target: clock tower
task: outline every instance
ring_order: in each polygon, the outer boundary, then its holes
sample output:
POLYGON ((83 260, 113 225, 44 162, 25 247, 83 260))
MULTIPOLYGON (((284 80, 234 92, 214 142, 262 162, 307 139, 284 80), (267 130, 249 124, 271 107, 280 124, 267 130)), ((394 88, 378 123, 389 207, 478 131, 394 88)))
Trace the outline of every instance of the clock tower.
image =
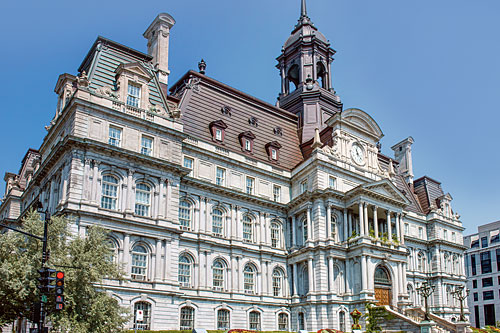
POLYGON ((305 142, 313 138, 316 127, 321 130, 327 126, 325 122, 332 116, 342 110, 342 105, 332 86, 331 73, 331 66, 335 52, 326 38, 315 26, 307 14, 306 1, 302 0, 301 5, 301 15, 292 33, 283 46, 281 54, 277 59, 281 77, 281 92, 278 98, 279 106, 299 116, 299 133, 301 142, 305 142))

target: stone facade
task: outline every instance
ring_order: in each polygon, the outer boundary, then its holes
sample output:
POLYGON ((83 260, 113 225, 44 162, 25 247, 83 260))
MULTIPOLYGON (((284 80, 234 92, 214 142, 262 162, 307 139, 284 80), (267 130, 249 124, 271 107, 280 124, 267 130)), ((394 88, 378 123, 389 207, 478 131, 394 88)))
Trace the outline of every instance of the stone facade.
POLYGON ((106 288, 125 307, 145 310, 146 320, 137 326, 150 329, 231 328, 289 330, 329 328, 344 329, 351 325, 349 312, 370 300, 400 308, 422 305, 416 290, 427 278, 437 288, 430 302, 433 312, 449 320, 458 318, 458 304, 449 297, 449 292, 464 284, 462 224, 450 206, 451 196, 443 192, 440 183, 426 176, 413 180, 411 137, 393 146, 395 159, 380 153, 381 128, 367 113, 358 109, 344 109, 331 84, 332 48, 308 17, 303 0, 301 16, 278 60, 283 83, 278 106, 273 106, 192 70, 168 89, 168 37, 176 21, 168 14, 160 14, 143 35, 148 39, 148 55, 99 36, 80 67, 78 76, 60 75, 55 90, 60 100, 41 147, 28 153, 18 174, 7 173, 5 199, 0 209, 2 221, 17 224, 29 207, 38 200, 54 214, 66 214, 74 218, 73 231, 83 236, 88 225, 99 224, 110 230, 110 245, 127 278, 123 281, 106 281, 106 288))

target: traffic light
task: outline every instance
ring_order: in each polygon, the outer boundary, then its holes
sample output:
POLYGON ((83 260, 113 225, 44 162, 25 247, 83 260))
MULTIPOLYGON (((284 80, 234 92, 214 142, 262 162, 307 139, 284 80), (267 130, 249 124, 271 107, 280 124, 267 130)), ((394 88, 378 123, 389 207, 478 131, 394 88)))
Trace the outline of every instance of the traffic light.
POLYGON ((55 309, 58 310, 62 310, 64 307, 64 294, 63 296, 64 290, 64 281, 65 273, 61 271, 57 271, 56 274, 55 281, 55 309))
POLYGON ((51 269, 43 267, 43 268, 37 270, 40 276, 40 277, 37 278, 40 283, 37 287, 40 291, 43 294, 48 293, 53 289, 56 287, 52 284, 52 282, 57 279, 52 275, 56 272, 54 269, 51 269))

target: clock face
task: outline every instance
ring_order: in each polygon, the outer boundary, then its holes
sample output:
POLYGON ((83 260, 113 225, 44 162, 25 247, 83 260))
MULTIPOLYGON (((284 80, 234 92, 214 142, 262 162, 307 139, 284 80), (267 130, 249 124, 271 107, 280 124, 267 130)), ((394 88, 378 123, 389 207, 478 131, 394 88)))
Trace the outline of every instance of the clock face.
POLYGON ((353 144, 351 150, 351 156, 354 162, 360 165, 362 165, 364 162, 364 152, 362 147, 357 144, 353 144))

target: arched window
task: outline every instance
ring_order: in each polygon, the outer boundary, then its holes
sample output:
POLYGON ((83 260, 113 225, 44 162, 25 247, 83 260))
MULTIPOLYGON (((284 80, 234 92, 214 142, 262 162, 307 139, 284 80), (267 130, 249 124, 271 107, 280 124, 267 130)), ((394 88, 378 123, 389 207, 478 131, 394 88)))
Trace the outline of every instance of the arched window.
POLYGON ((446 289, 446 304, 451 307, 452 305, 453 307, 453 299, 452 290, 451 286, 447 286, 446 289))
POLYGON ((113 176, 109 175, 104 175, 102 178, 102 186, 101 190, 102 194, 101 197, 101 208, 107 209, 116 210, 117 206, 118 190, 118 186, 119 182, 117 178, 113 176))
POLYGON ((412 304, 416 304, 415 293, 412 285, 410 284, 408 284, 407 288, 407 292, 409 296, 409 299, 412 304))
POLYGON ((288 318, 288 314, 283 312, 280 312, 278 315, 278 330, 281 331, 288 331, 288 323, 289 319, 288 318))
POLYGON ((255 288, 255 284, 256 270, 254 266, 250 264, 247 264, 244 269, 244 289, 245 293, 252 294, 256 292, 255 288))
POLYGON ((303 245, 305 245, 308 239, 308 226, 307 219, 305 216, 302 220, 302 231, 303 241, 303 245))
POLYGON ((218 259, 214 261, 212 269, 213 269, 212 275, 213 277, 213 288, 216 290, 223 290, 224 288, 225 274, 226 266, 225 264, 222 260, 218 259))
POLYGON ((180 330, 193 330, 194 326, 194 308, 193 308, 189 306, 185 306, 181 308, 180 319, 180 330))
POLYGON ((453 274, 457 274, 458 262, 458 257, 455 255, 453 255, 452 260, 452 268, 451 273, 453 274))
POLYGON ((298 324, 299 330, 305 330, 305 316, 303 312, 299 312, 298 315, 298 324))
POLYGON ((345 311, 341 310, 339 313, 339 330, 343 332, 345 332, 346 326, 346 315, 345 311))
POLYGON ((229 330, 230 326, 230 311, 226 309, 219 309, 217 312, 217 329, 220 330, 229 330))
POLYGON ((244 215, 243 218, 243 240, 246 242, 253 242, 253 222, 250 216, 248 215, 244 215))
POLYGON ((422 252, 419 252, 417 258, 417 270, 420 272, 424 273, 425 271, 425 258, 422 252))
POLYGON ((283 271, 279 268, 275 268, 273 271, 272 278, 273 292, 273 296, 274 296, 278 297, 283 296, 283 288, 284 276, 283 271))
POLYGON ((299 68, 297 64, 293 64, 288 71, 287 76, 287 83, 288 81, 287 88, 288 92, 291 92, 290 86, 289 84, 290 82, 294 84, 294 90, 297 89, 299 82, 299 68))
POLYGON ((331 236, 330 234, 331 239, 336 240, 337 230, 337 220, 336 216, 332 214, 331 217, 331 222, 330 220, 331 226, 331 236))
POLYGON ((117 258, 118 248, 116 243, 113 239, 109 238, 106 241, 108 248, 109 252, 109 256, 107 258, 108 262, 112 263, 116 263, 117 262, 117 258))
POLYGON ((249 314, 249 329, 259 331, 261 326, 261 323, 260 312, 256 311, 251 311, 249 314))
POLYGON ((282 231, 281 226, 282 225, 277 222, 273 221, 271 224, 271 244, 273 248, 280 248, 281 246, 281 237, 282 231))
POLYGON ((212 211, 212 231, 215 236, 223 237, 223 211, 218 208, 213 208, 212 211))
POLYGON ((300 279, 302 288, 302 295, 306 295, 309 291, 309 282, 308 269, 307 265, 302 265, 302 269, 300 270, 301 274, 300 279))
POLYGON ((135 245, 132 250, 131 278, 138 280, 146 280, 147 276, 148 254, 146 248, 142 245, 135 245))
POLYGON ((136 302, 134 305, 134 329, 143 330, 149 330, 150 328, 151 316, 151 306, 149 303, 145 302, 136 302), (143 320, 141 321, 137 321, 136 315, 138 310, 142 310, 143 312, 143 320))
POLYGON ((325 66, 320 62, 318 62, 317 65, 317 81, 321 88, 327 89, 327 74, 325 68, 325 66))
POLYGON ((191 203, 184 199, 180 201, 179 206, 179 221, 181 229, 186 230, 191 230, 192 212, 192 207, 191 203))
POLYGON ((178 280, 181 285, 181 286, 190 287, 191 285, 192 270, 193 262, 192 258, 186 254, 181 254, 179 258, 178 271, 178 280))
POLYGON ((389 274, 386 269, 381 266, 377 266, 376 270, 375 268, 374 279, 374 283, 378 285, 382 285, 391 286, 391 282, 390 279, 389 274))
POLYGON ((136 185, 136 193, 135 210, 135 214, 141 216, 150 216, 151 196, 151 187, 144 183, 140 183, 136 185))

